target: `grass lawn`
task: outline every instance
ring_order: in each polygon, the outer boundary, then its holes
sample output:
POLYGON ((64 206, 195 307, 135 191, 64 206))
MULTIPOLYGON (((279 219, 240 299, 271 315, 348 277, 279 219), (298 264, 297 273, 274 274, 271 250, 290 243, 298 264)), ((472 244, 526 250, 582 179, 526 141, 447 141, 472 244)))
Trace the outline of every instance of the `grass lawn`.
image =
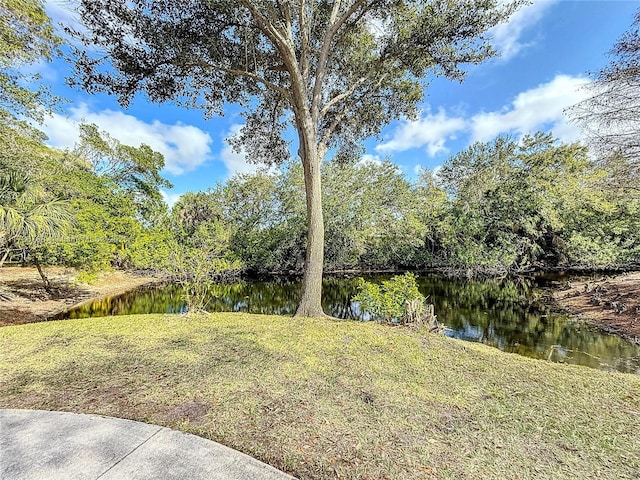
POLYGON ((283 317, 225 313, 193 317, 174 315, 123 316, 11 326, 0 329, 0 408, 35 408, 100 414, 160 424, 216 440, 302 478, 387 479, 449 478, 546 479, 640 479, 640 377, 544 362, 504 353, 485 346, 368 323, 292 319, 283 317))

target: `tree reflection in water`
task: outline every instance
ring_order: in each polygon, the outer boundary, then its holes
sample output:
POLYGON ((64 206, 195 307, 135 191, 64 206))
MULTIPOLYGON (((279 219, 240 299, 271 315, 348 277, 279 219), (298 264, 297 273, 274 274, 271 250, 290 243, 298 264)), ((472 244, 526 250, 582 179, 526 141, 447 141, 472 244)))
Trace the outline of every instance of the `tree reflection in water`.
MULTIPOLYGON (((446 334, 459 339, 481 342, 503 350, 531 357, 584 365, 607 370, 616 370, 640 374, 640 348, 615 335, 609 335, 564 315, 549 311, 540 300, 541 292, 537 279, 450 280, 434 275, 425 275, 418 278, 421 292, 433 303, 439 320, 447 326, 446 334)), ((252 281, 217 285, 212 288, 207 310, 214 312, 235 311, 266 314, 294 315, 299 293, 299 282, 287 279, 276 279, 269 281, 252 281)), ((61 318, 78 318, 109 315, 184 312, 184 305, 179 287, 167 286, 158 288, 140 290, 116 297, 99 300, 70 312, 61 318)), ((327 278, 324 282, 323 307, 328 314, 342 319, 367 320, 366 314, 360 311, 358 303, 350 302, 357 289, 356 279, 327 278)), ((389 277, 375 276, 366 280, 380 282, 389 277)))

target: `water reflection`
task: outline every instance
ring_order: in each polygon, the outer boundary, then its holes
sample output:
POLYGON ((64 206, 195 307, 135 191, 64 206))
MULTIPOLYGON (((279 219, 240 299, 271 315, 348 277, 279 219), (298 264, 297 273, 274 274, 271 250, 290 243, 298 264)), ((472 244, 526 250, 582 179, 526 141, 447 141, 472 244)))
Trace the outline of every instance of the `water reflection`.
MULTIPOLYGON (((580 322, 573 321, 567 316, 548 311, 540 301, 542 279, 463 281, 448 280, 434 275, 418 277, 420 290, 434 304, 438 319, 446 325, 446 334, 452 337, 484 343, 509 352, 559 362, 579 364, 607 370, 616 370, 640 374, 640 348, 614 335, 606 334, 580 322)), ((282 279, 265 282, 246 282, 218 285, 212 288, 207 310, 214 312, 229 311, 284 315, 294 315, 300 288, 298 282, 282 279)), ((183 312, 185 308, 179 286, 169 286, 133 292, 117 297, 100 300, 68 313, 64 318, 78 318, 109 315, 183 312)), ((357 303, 350 302, 356 291, 357 279, 324 279, 323 307, 328 314, 345 319, 366 320, 357 303)), ((379 282, 389 277, 377 276, 367 280, 379 282)))

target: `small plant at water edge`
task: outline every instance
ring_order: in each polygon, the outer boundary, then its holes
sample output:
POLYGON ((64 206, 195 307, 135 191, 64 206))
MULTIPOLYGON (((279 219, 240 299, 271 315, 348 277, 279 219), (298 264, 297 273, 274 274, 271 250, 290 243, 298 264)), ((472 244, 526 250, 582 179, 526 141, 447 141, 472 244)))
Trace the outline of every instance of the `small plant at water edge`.
POLYGON ((197 313, 206 311, 206 307, 211 297, 210 292, 216 281, 222 279, 226 276, 233 276, 240 268, 240 262, 216 256, 217 252, 205 246, 198 248, 191 248, 177 245, 171 256, 172 264, 169 270, 182 288, 187 313, 197 313))
POLYGON ((361 278, 358 285, 358 294, 351 300, 359 302, 361 309, 371 315, 373 319, 381 323, 404 325, 427 325, 435 329, 439 328, 432 304, 426 304, 426 298, 419 292, 415 276, 411 273, 405 273, 404 275, 396 276, 379 284, 367 282, 361 278))

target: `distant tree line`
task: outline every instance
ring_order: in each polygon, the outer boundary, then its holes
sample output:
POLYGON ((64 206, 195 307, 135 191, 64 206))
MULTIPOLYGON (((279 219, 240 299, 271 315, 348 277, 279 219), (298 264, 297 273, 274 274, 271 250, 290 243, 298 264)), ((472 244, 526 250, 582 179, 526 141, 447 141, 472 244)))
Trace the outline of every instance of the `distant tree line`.
MULTIPOLYGON (((439 269, 458 274, 503 274, 535 269, 576 268, 595 269, 632 267, 640 260, 640 199, 622 193, 599 162, 590 159, 587 148, 577 143, 559 144, 551 135, 541 133, 518 140, 506 137, 474 145, 448 159, 438 171, 425 171, 411 182, 394 163, 350 160, 326 162, 322 169, 326 232, 325 271, 439 269)), ((0 169, 4 177, 19 172, 22 183, 11 188, 6 177, 0 192, 6 209, 11 208, 35 224, 9 236, 7 216, 0 244, 0 256, 30 264, 70 265, 91 273, 111 268, 152 269, 169 273, 202 272, 207 276, 238 274, 301 273, 305 259, 306 232, 303 172, 295 161, 280 169, 238 175, 206 192, 185 193, 171 210, 162 202, 159 188, 168 184, 158 173, 163 164, 162 156, 147 147, 126 147, 89 124, 82 127, 80 142, 73 151, 61 151, 44 146, 42 137, 33 129, 20 130, 0 125, 0 169), (31 192, 30 200, 21 199, 19 193, 31 192), (52 229, 47 217, 60 228, 52 229)))
MULTIPOLYGON (((425 171, 413 183, 391 162, 332 161, 324 164, 323 175, 326 234, 325 271, 364 270, 444 269, 454 273, 480 273, 499 274, 535 269, 570 268, 618 268, 637 264, 640 254, 640 204, 637 199, 629 199, 611 187, 609 173, 589 158, 587 148, 577 143, 560 144, 549 134, 540 133, 518 141, 504 136, 488 143, 478 143, 450 158, 437 172, 425 171)), ((275 272, 300 272, 304 264, 305 230, 304 186, 300 166, 293 164, 282 170, 239 175, 208 191, 183 195, 171 212, 172 224, 181 227, 185 240, 203 230, 219 233, 218 241, 226 244, 227 256, 242 263, 244 271, 261 274, 275 272)))

